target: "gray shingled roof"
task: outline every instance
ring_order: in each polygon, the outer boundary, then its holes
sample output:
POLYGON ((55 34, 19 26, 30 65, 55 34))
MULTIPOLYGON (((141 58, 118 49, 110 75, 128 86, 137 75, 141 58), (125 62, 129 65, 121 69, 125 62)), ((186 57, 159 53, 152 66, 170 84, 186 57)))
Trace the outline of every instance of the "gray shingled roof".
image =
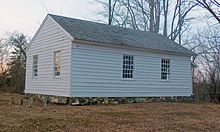
POLYGON ((83 40, 87 41, 98 42, 107 44, 122 45, 132 47, 140 48, 144 48, 152 50, 164 51, 168 52, 179 53, 190 55, 195 55, 195 53, 189 50, 173 41, 162 35, 154 33, 149 32, 139 31, 127 28, 98 23, 82 20, 66 17, 49 14, 56 22, 74 38, 78 40, 83 40))

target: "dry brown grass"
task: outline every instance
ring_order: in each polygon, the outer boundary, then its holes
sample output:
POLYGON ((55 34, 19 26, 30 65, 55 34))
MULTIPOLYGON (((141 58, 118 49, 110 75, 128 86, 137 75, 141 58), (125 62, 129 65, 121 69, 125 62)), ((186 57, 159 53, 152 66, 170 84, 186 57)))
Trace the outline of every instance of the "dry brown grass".
POLYGON ((24 100, 24 105, 19 107, 18 103, 18 99, 20 95, 15 95, 15 104, 11 105, 9 104, 10 94, 0 94, 0 131, 220 131, 220 105, 214 104, 200 104, 178 103, 157 103, 135 104, 106 105, 86 106, 79 106, 59 105, 49 104, 47 112, 43 110, 43 103, 38 101, 34 101, 34 108, 28 108, 27 101, 28 100, 24 100))

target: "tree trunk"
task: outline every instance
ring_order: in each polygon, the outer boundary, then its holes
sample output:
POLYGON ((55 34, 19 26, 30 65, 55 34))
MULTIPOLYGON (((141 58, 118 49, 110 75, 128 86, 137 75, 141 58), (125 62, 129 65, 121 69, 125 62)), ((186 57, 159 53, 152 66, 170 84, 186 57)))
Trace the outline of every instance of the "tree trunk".
POLYGON ((111 0, 109 0, 109 20, 108 21, 110 26, 112 23, 112 15, 111 11, 112 13, 111 8, 111 0))
POLYGON ((178 21, 179 27, 179 43, 181 46, 181 31, 182 25, 181 18, 182 20, 181 15, 181 0, 179 0, 179 23, 178 21))
POLYGON ((154 30, 155 28, 154 32, 157 33, 159 32, 160 18, 160 0, 157 0, 155 6, 155 26, 154 30))
POLYGON ((150 0, 149 2, 150 14, 150 32, 153 32, 154 30, 154 0, 150 0))
POLYGON ((164 14, 164 22, 163 35, 166 36, 167 36, 167 24, 168 10, 169 0, 163 0, 163 4, 164 14))

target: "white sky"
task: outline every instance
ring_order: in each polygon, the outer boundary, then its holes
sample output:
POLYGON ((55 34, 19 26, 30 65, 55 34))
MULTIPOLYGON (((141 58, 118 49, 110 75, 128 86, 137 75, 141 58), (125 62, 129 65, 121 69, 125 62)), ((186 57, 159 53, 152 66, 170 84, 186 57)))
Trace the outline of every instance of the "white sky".
MULTIPOLYGON (((5 36, 9 33, 16 31, 23 33, 29 36, 30 37, 32 37, 43 20, 47 14, 48 13, 72 17, 74 18, 85 19, 93 21, 93 20, 97 20, 98 16, 96 15, 99 10, 100 10, 101 6, 95 4, 94 0, 0 0, 0 38, 5 36)), ((201 19, 193 22, 190 24, 193 26, 194 30, 202 27, 201 24, 202 24, 201 19)), ((202 10, 198 9, 192 13, 195 17, 201 16, 209 12, 204 11, 202 13, 201 11, 202 10)))
POLYGON ((48 13, 67 16, 82 19, 88 19, 93 17, 98 6, 94 4, 93 0, 0 0, 0 37, 2 37, 9 33, 16 31, 21 32, 31 37, 33 36, 37 29, 40 25, 44 18, 47 14, 48 13))

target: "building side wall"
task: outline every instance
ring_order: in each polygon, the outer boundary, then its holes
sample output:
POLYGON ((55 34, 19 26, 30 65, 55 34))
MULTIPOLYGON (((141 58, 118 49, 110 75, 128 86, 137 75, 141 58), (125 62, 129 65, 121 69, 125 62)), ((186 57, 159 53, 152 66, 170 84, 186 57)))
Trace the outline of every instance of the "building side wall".
POLYGON ((55 21, 49 16, 47 16, 44 21, 38 32, 36 34, 32 41, 31 45, 28 50, 27 55, 26 74, 25 93, 44 94, 48 95, 65 96, 69 97, 70 95, 70 82, 71 48, 71 40, 61 27, 59 27, 55 21), (53 73, 54 67, 53 69, 54 63, 54 51, 58 51, 60 50, 61 52, 61 74, 60 78, 54 78, 53 73), (37 78, 33 78, 32 74, 33 64, 33 57, 34 55, 38 55, 38 74, 37 78))
POLYGON ((190 96, 192 93, 192 85, 191 81, 192 77, 191 72, 190 57, 188 56, 175 55, 160 53, 144 51, 133 50, 122 48, 116 48, 96 45, 75 43, 72 44, 72 60, 71 75, 72 79, 71 83, 70 96, 73 97, 124 97, 161 96, 190 96), (123 54, 134 55, 134 62, 135 66, 134 71, 134 79, 126 79, 128 80, 122 78, 123 60, 123 54), (167 81, 161 80, 161 58, 170 58, 171 67, 170 70, 170 80, 167 81))

